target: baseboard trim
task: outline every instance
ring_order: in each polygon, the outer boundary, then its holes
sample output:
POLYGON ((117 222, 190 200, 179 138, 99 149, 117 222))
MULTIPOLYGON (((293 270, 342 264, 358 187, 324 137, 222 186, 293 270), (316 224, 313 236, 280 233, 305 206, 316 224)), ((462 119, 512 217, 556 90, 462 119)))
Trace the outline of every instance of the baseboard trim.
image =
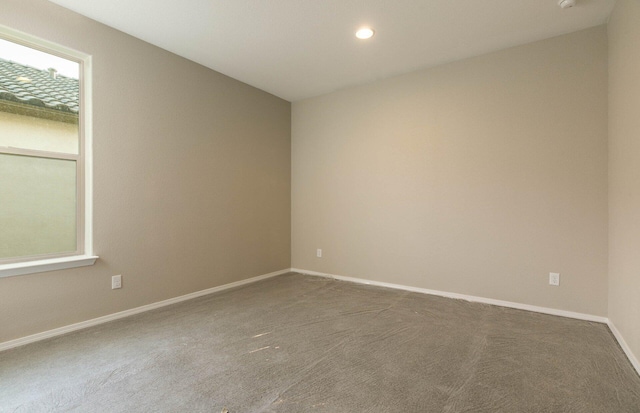
POLYGON ((611 320, 608 320, 607 324, 610 330, 618 342, 620 346, 626 355, 638 374, 640 376, 640 363, 633 353, 628 345, 624 339, 622 335, 611 320))
POLYGON ((569 318, 606 324, 632 365, 636 371, 640 376, 640 363, 633 353, 621 334, 609 318, 587 314, 518 303, 462 294, 427 289, 397 284, 369 280, 360 278, 349 277, 295 268, 291 268, 290 271, 303 274, 362 284, 384 287, 402 290, 463 300, 506 307, 569 318))
POLYGON ((130 316, 199 297, 233 288, 263 280, 287 273, 292 270, 288 268, 282 270, 219 286, 176 297, 130 309, 104 316, 69 325, 39 333, 16 339, 0 343, 0 351, 6 350, 28 344, 54 337, 101 324, 130 316))
POLYGON ((390 288, 426 294, 487 304, 529 311, 546 314, 582 320, 607 324, 609 320, 605 317, 550 308, 493 299, 476 296, 441 291, 422 288, 390 283, 375 281, 359 278, 349 277, 301 269, 291 268, 291 271, 310 275, 363 284, 390 288))
POLYGON ((461 294, 375 281, 359 278, 343 276, 295 268, 288 268, 282 270, 219 286, 176 297, 108 315, 16 339, 0 343, 0 351, 6 350, 76 331, 144 312, 233 288, 263 280, 291 272, 295 272, 309 275, 362 284, 384 287, 475 302, 500 306, 588 321, 603 323, 607 325, 637 373, 640 375, 640 363, 614 324, 609 318, 574 312, 511 302, 461 294))

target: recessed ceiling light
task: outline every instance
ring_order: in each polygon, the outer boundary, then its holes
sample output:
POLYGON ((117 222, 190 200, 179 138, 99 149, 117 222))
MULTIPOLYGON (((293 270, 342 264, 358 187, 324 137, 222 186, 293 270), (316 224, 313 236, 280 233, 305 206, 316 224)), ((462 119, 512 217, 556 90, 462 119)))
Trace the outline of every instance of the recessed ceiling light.
POLYGON ((356 32, 356 37, 360 39, 367 39, 371 38, 374 34, 374 30, 370 28, 366 27, 363 27, 356 32))
POLYGON ((574 0, 559 0, 558 3, 559 6, 564 9, 573 7, 576 5, 576 1, 574 0))

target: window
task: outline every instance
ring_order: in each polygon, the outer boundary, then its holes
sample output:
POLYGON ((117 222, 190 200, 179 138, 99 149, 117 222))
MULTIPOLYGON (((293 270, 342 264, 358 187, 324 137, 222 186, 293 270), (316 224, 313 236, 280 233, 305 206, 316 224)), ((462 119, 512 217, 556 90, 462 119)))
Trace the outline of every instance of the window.
POLYGON ((0 27, 0 277, 94 264, 96 258, 91 250, 91 207, 90 70, 90 56, 57 45, 0 27))

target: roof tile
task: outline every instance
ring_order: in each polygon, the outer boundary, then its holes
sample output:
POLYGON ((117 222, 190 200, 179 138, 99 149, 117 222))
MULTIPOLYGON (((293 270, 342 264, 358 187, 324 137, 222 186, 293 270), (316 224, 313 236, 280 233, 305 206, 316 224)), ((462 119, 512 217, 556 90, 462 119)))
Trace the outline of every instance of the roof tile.
POLYGON ((48 71, 34 68, 0 58, 0 99, 41 107, 44 107, 58 111, 77 114, 79 110, 79 83, 78 79, 69 78, 58 74, 54 79, 48 71))

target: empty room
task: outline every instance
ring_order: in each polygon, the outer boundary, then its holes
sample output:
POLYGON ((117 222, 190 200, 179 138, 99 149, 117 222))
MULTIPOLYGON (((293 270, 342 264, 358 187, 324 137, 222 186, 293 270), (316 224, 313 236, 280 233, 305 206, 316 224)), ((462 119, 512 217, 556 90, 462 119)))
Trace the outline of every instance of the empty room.
POLYGON ((640 0, 372 0, 368 1, 256 0, 159 1, 145 0, 0 0, 0 412, 500 412, 640 413, 640 0))

